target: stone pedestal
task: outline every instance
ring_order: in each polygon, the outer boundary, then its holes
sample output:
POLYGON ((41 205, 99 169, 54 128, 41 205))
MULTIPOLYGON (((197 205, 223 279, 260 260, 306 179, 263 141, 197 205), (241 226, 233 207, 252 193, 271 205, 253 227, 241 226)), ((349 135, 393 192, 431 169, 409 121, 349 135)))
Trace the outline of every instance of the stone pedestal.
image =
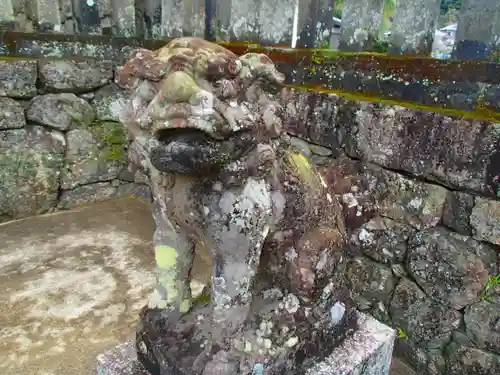
MULTIPOLYGON (((323 361, 318 363, 309 370, 307 375, 388 375, 390 367, 395 337, 394 330, 365 314, 358 313, 358 329, 352 336, 348 338, 338 347, 334 349, 330 356, 323 361)), ((149 375, 137 359, 134 342, 127 342, 97 356, 97 375, 149 375)))

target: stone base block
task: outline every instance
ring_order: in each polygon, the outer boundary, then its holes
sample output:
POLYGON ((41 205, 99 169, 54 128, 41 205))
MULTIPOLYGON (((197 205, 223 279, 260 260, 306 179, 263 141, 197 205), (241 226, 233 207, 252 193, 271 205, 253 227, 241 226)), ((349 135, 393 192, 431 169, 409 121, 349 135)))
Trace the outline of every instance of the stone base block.
MULTIPOLYGON (((390 367, 395 337, 395 331, 371 317, 359 312, 358 329, 355 333, 334 350, 330 356, 325 360, 316 364, 313 368, 309 370, 307 375, 388 375, 390 367)), ((137 359, 134 342, 127 342, 97 356, 97 375, 150 375, 137 359)))

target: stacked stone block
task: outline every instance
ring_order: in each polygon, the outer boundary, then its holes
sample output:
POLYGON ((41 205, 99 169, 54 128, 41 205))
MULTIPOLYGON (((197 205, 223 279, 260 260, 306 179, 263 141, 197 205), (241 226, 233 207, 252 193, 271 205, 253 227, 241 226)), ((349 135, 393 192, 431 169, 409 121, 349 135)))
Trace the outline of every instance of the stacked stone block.
POLYGON ((125 102, 125 94, 113 83, 114 67, 110 61, 85 60, 0 60, 0 221, 10 220, 47 212, 60 208, 69 208, 113 197, 137 194, 148 199, 148 190, 142 177, 131 176, 126 166, 128 138, 123 125, 118 122, 118 111, 125 102))

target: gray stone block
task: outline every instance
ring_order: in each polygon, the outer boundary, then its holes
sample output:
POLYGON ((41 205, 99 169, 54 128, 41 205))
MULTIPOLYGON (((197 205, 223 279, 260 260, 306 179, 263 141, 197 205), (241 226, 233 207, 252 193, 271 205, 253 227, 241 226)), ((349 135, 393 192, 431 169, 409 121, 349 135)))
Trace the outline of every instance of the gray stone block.
POLYGON ((142 364, 137 360, 135 346, 133 342, 127 342, 116 347, 97 356, 97 375, 150 375, 148 371, 143 368, 142 364))
MULTIPOLYGON (((319 363, 309 370, 307 375, 388 375, 390 367, 395 337, 395 331, 389 327, 379 322, 370 316, 359 313, 359 329, 330 355, 325 361, 319 363)), ((138 361, 136 355, 133 342, 127 342, 99 355, 97 359, 97 375, 150 375, 138 361)))

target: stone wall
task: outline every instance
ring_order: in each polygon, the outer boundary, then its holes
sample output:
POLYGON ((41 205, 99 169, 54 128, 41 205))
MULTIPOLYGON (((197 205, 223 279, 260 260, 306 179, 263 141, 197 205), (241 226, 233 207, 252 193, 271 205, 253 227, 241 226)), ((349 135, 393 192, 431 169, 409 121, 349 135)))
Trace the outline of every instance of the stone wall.
MULTIPOLYGON (((358 98, 372 98, 377 101, 403 102, 416 108, 425 108, 430 111, 437 108, 461 115, 466 112, 474 112, 474 116, 500 120, 500 63, 486 62, 430 59, 425 57, 402 58, 388 55, 344 53, 336 51, 323 52, 304 50, 283 49, 268 47, 234 44, 225 45, 238 55, 247 52, 262 52, 268 54, 286 76, 287 83, 307 87, 320 87, 325 90, 350 94, 358 98)), ((84 57, 110 60, 117 63, 123 62, 134 48, 139 47, 150 49, 160 49, 166 42, 161 39, 133 39, 95 35, 69 35, 5 32, 0 39, 0 56, 11 57, 40 58, 48 56, 60 58, 84 57)))
POLYGON ((395 352, 423 374, 471 375, 500 373, 500 290, 497 285, 500 281, 498 264, 500 245, 500 124, 416 111, 401 107, 345 100, 337 96, 303 93, 291 95, 288 110, 295 118, 286 124, 288 131, 297 136, 293 141, 321 167, 329 184, 343 203, 345 219, 349 230, 351 259, 346 274, 346 283, 358 308, 370 313, 399 331, 395 352))
POLYGON ((327 90, 382 100, 411 103, 415 107, 429 107, 440 108, 460 114, 465 111, 476 111, 486 117, 498 116, 500 109, 500 64, 493 62, 488 63, 466 60, 439 60, 422 57, 402 58, 388 55, 346 54, 335 52, 313 55, 309 52, 305 52, 302 62, 289 63, 291 56, 283 55, 280 70, 286 73, 289 83, 312 87, 321 86, 327 90))
POLYGON ((118 121, 117 109, 123 101, 123 93, 113 84, 114 66, 110 61, 84 60, 12 60, 0 60, 0 222, 48 212, 57 209, 71 208, 103 199, 134 194, 149 199, 149 193, 144 181, 128 174, 126 164, 126 151, 128 140, 123 127, 118 121))
MULTIPOLYGON (((345 219, 349 230, 351 259, 346 274, 346 285, 359 309, 398 329, 396 352, 423 374, 467 375, 500 373, 500 301, 498 255, 500 248, 500 124, 454 117, 373 103, 349 101, 335 95, 290 92, 286 129, 292 136, 292 142, 320 167, 328 183, 343 203, 345 219)), ((0 62, 0 220, 8 220, 124 195, 136 194, 149 199, 149 193, 140 176, 130 176, 125 169, 127 138, 116 114, 126 95, 113 83, 114 65, 107 60, 28 60, 6 59, 0 62)))

